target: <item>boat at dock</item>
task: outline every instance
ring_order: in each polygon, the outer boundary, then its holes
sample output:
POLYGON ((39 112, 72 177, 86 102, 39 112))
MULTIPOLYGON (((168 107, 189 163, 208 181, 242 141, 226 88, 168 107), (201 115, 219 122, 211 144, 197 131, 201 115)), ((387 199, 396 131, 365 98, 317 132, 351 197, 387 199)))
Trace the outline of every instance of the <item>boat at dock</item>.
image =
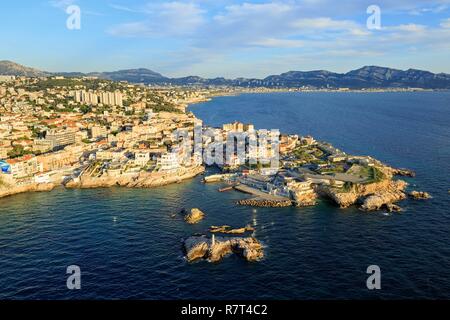
POLYGON ((227 187, 219 189, 219 192, 225 192, 233 190, 235 188, 232 186, 228 186, 230 187, 227 187))

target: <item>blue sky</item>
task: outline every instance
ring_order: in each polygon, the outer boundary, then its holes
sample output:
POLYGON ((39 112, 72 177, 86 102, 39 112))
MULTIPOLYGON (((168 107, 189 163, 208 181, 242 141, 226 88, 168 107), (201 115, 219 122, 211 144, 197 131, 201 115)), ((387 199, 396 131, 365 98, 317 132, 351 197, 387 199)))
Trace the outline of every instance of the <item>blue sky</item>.
POLYGON ((338 72, 344 72, 366 65, 379 65, 403 69, 414 68, 450 73, 450 0, 339 0, 274 0, 270 1, 204 0, 146 1, 124 0, 16 0, 3 2, 0 14, 0 60, 6 59, 47 71, 110 71, 130 68, 145 67, 169 76, 199 75, 209 77, 263 77, 292 70, 310 70, 325 69, 338 72), (69 5, 77 5, 81 10, 81 30, 70 30, 65 26, 68 15, 65 11, 69 5), (374 4, 381 8, 381 30, 369 30, 365 24, 368 18, 367 7, 374 4))

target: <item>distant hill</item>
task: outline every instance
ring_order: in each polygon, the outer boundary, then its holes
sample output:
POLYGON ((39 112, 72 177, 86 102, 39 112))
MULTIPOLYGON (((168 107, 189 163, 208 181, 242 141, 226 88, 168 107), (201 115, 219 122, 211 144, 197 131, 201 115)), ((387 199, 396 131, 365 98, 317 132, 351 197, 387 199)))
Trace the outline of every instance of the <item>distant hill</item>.
POLYGON ((52 73, 30 68, 8 61, 0 61, 0 75, 10 75, 36 77, 54 75, 63 75, 67 77, 94 76, 104 79, 118 81, 127 81, 133 83, 140 83, 158 85, 170 84, 175 85, 223 85, 245 87, 284 87, 293 88, 305 86, 319 88, 349 88, 353 89, 370 88, 413 88, 436 89, 450 89, 450 74, 441 73, 437 74, 426 71, 411 69, 405 71, 396 69, 374 66, 368 66, 345 73, 334 73, 326 70, 310 71, 292 71, 278 75, 272 75, 262 79, 249 79, 245 78, 231 79, 219 78, 209 79, 196 76, 191 76, 179 78, 170 78, 145 68, 114 71, 115 72, 71 73, 52 73))
POLYGON ((134 69, 116 71, 112 72, 94 73, 90 73, 87 75, 93 76, 97 76, 104 79, 116 81, 127 81, 133 83, 141 83, 164 82, 170 82, 170 79, 165 77, 158 73, 144 68, 134 69))
POLYGON ((4 61, 0 61, 0 75, 19 76, 34 77, 48 76, 50 73, 45 72, 35 69, 27 67, 10 61, 2 60, 4 61))

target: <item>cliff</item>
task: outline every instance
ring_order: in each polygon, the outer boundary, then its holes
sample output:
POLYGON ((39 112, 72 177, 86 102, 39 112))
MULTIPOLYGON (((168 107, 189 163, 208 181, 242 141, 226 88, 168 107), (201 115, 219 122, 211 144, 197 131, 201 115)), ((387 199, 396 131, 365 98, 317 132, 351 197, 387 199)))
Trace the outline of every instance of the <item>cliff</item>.
POLYGON ((292 196, 295 204, 298 207, 302 207, 313 206, 317 204, 317 199, 318 197, 316 192, 303 193, 301 192, 292 192, 292 196))

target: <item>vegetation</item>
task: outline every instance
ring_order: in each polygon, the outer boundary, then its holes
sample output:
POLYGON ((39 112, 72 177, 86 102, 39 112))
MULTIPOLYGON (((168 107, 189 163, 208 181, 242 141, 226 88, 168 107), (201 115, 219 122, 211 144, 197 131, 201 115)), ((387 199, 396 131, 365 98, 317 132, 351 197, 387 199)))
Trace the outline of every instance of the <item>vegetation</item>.
POLYGON ((177 108, 173 105, 168 103, 162 103, 164 104, 160 104, 153 106, 152 107, 153 111, 157 113, 160 112, 180 113, 179 114, 183 113, 182 111, 177 108))
POLYGON ((21 157, 28 154, 32 154, 32 152, 28 150, 25 150, 23 146, 19 145, 17 145, 13 147, 13 149, 9 152, 8 153, 8 157, 11 158, 16 158, 21 157))
POLYGON ((80 111, 84 114, 86 114, 92 111, 92 108, 90 106, 86 105, 82 105, 80 108, 80 111))
POLYGON ((32 86, 30 91, 40 91, 48 89, 52 89, 60 87, 65 87, 72 88, 78 86, 82 86, 83 82, 79 80, 73 79, 47 79, 40 81, 35 84, 32 86))
POLYGON ((369 171, 369 181, 373 182, 372 183, 376 182, 380 182, 386 178, 384 174, 379 169, 375 167, 371 167, 369 171))
POLYGON ((302 148, 298 148, 294 150, 293 154, 298 160, 306 162, 309 162, 315 159, 315 157, 302 148))

